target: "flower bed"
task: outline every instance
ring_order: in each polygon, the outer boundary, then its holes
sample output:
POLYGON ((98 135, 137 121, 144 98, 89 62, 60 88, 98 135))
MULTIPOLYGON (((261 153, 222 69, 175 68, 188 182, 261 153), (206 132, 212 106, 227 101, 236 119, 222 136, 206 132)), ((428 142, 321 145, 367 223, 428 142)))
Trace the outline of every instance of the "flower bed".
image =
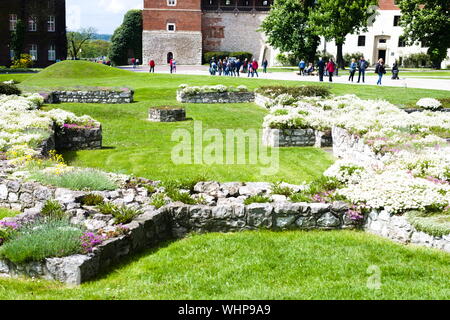
POLYGON ((224 103, 241 103, 254 102, 255 98, 255 94, 253 92, 249 92, 245 86, 240 86, 236 88, 232 87, 228 87, 221 85, 214 86, 192 87, 185 85, 181 85, 179 90, 177 92, 177 101, 184 103, 203 103, 207 104, 224 103))

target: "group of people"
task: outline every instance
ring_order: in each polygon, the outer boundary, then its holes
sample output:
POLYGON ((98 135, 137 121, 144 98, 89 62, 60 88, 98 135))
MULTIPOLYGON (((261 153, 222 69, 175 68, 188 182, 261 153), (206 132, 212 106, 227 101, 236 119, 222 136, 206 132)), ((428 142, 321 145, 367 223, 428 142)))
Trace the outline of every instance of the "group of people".
MULTIPOLYGON (((239 59, 232 58, 218 59, 217 62, 214 56, 210 62, 209 72, 211 75, 228 76, 240 77, 241 74, 247 74, 247 77, 259 77, 258 71, 260 67, 258 61, 255 59, 250 60, 245 58, 243 62, 239 59)), ((262 65, 263 69, 263 73, 267 73, 268 62, 265 58, 262 65)))
MULTIPOLYGON (((358 72, 358 79, 357 83, 365 83, 365 77, 369 64, 362 56, 357 62, 354 57, 351 61, 349 68, 349 75, 348 82, 353 82, 357 70, 358 72)), ((323 82, 324 76, 328 76, 330 82, 333 82, 333 76, 338 74, 338 66, 331 57, 327 63, 321 56, 317 64, 317 72, 319 76, 319 80, 323 82)), ((302 76, 309 75, 313 75, 316 70, 312 62, 306 66, 306 62, 302 59, 298 65, 299 69, 299 74, 302 76)), ((375 68, 375 72, 378 76, 377 85, 382 85, 382 79, 386 72, 386 68, 384 60, 380 58, 375 68)), ((399 69, 397 61, 393 64, 392 71, 392 80, 399 80, 399 69)))

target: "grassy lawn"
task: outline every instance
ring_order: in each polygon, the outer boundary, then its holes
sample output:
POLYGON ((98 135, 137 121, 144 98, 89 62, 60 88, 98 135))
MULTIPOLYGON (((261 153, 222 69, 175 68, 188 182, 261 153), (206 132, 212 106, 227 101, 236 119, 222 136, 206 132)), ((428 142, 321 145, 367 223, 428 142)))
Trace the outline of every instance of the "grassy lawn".
MULTIPOLYGON (((135 103, 126 105, 68 104, 51 106, 72 111, 79 115, 88 114, 102 123, 104 131, 104 150, 69 152, 63 155, 71 165, 92 167, 159 180, 168 180, 176 178, 184 178, 195 179, 199 177, 223 181, 284 181, 295 183, 310 181, 322 173, 333 161, 331 155, 322 150, 311 148, 280 148, 280 168, 276 175, 268 176, 261 175, 262 165, 205 165, 174 165, 171 160, 171 151, 179 143, 171 140, 174 129, 185 129, 193 133, 193 120, 202 121, 203 129, 215 128, 224 133, 226 129, 261 129, 263 120, 267 111, 253 104, 231 104, 217 105, 187 104, 186 108, 189 121, 169 124, 151 123, 146 120, 149 107, 167 105, 180 105, 176 101, 175 93, 178 86, 183 83, 194 85, 206 85, 221 84, 237 86, 243 84, 252 89, 263 85, 282 84, 293 86, 298 84, 290 81, 278 81, 224 78, 202 76, 138 74, 91 63, 67 61, 56 65, 36 75, 1 75, 0 80, 14 79, 22 81, 22 86, 36 90, 40 88, 84 86, 94 86, 131 87, 136 90, 135 103)), ((443 91, 397 88, 380 88, 373 86, 357 86, 342 84, 321 84, 328 87, 337 95, 353 93, 363 98, 379 99, 384 98, 394 103, 404 105, 415 102, 424 96, 437 98, 450 97, 450 92, 443 91)))
POLYGON ((125 262, 110 273, 96 280, 75 288, 69 288, 59 283, 36 280, 22 280, 0 279, 0 299, 450 299, 450 275, 450 255, 432 250, 402 246, 366 233, 346 231, 320 232, 286 232, 276 233, 260 231, 235 234, 218 234, 196 235, 164 246, 155 250, 150 250, 125 262), (367 282, 372 273, 367 270, 375 267, 380 269, 381 289, 368 289, 367 282))

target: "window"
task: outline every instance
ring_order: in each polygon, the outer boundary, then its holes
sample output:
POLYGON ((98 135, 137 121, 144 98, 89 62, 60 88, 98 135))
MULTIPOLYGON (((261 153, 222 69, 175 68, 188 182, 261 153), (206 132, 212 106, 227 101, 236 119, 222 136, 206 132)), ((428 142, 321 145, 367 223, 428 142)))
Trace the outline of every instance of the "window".
POLYGON ((36 44, 32 44, 30 48, 30 52, 29 53, 32 58, 33 61, 36 61, 38 58, 38 48, 36 44))
POLYGON ((35 16, 31 16, 28 21, 28 31, 34 32, 37 31, 37 18, 35 16))
POLYGON ((400 37, 398 43, 398 47, 406 47, 406 42, 404 38, 402 37, 400 37))
POLYGON ((15 14, 11 14, 10 13, 9 18, 10 31, 14 31, 16 30, 17 22, 18 18, 17 20, 17 15, 15 14))
POLYGON ((401 16, 394 16, 394 24, 392 25, 397 26, 401 25, 400 24, 400 20, 401 16))
POLYGON ((15 54, 14 50, 10 49, 10 59, 13 60, 15 55, 15 54))
POLYGON ((383 44, 387 43, 387 39, 379 39, 379 43, 383 44))
POLYGON ((48 60, 51 61, 56 61, 56 46, 54 45, 50 45, 48 52, 48 60))
POLYGON ((177 2, 177 0, 167 0, 167 5, 170 6, 176 6, 177 2))
POLYGON ((56 30, 55 16, 49 16, 48 19, 48 31, 51 32, 55 32, 56 30))
POLYGON ((366 36, 359 36, 358 39, 358 46, 360 47, 364 47, 366 43, 366 36))
POLYGON ((168 23, 167 26, 167 31, 171 32, 175 32, 176 31, 176 27, 175 23, 168 23))
POLYGON ((429 47, 428 42, 429 41, 423 40, 421 42, 421 46, 422 48, 426 48, 429 47))

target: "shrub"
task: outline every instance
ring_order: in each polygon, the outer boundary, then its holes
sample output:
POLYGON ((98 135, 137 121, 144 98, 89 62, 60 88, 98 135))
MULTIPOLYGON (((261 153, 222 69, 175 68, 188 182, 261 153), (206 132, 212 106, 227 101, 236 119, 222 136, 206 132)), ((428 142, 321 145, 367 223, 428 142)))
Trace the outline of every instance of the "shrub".
POLYGON ((33 64, 33 61, 31 55, 27 54, 21 54, 19 59, 14 59, 13 64, 11 67, 11 69, 24 69, 31 68, 33 64))
POLYGON ((304 86, 291 87, 285 86, 264 86, 257 89, 257 92, 270 97, 275 97, 283 95, 287 95, 291 96, 295 99, 306 96, 309 97, 321 97, 325 98, 331 95, 331 91, 327 87, 312 85, 308 85, 304 86))
POLYGON ((167 192, 167 196, 173 200, 175 202, 181 202, 185 204, 192 205, 197 204, 197 201, 193 198, 191 197, 190 193, 186 192, 183 192, 178 189, 170 189, 165 192, 167 192))
POLYGON ((267 203, 271 202, 270 198, 268 197, 263 196, 259 195, 254 195, 256 196, 252 196, 246 199, 244 202, 245 205, 249 205, 253 203, 267 203))
POLYGON ((74 190, 87 190, 91 191, 95 190, 100 191, 117 189, 117 185, 110 178, 107 174, 101 171, 93 169, 75 169, 75 170, 63 172, 62 174, 58 175, 46 173, 42 171, 38 171, 31 174, 31 179, 41 183, 74 190))
POLYGON ((10 240, 6 242, 0 249, 0 256, 6 258, 15 263, 21 263, 33 261, 41 261, 46 258, 55 257, 64 257, 82 252, 81 239, 83 232, 80 226, 71 224, 69 221, 64 219, 60 220, 46 219, 21 227, 10 240))
POLYGON ((231 57, 235 57, 236 59, 240 59, 242 61, 246 60, 244 59, 252 60, 253 56, 253 54, 248 52, 231 52, 229 56, 231 57))
POLYGON ((286 186, 284 187, 281 186, 281 183, 275 183, 271 186, 272 194, 281 195, 283 195, 287 197, 290 197, 294 192, 292 188, 286 186))
POLYGON ((81 199, 81 204, 88 206, 95 206, 100 205, 104 203, 104 200, 102 196, 97 194, 90 194, 83 196, 81 199))
POLYGON ((406 214, 407 220, 419 231, 421 231, 433 236, 439 237, 450 234, 450 215, 446 214, 429 214, 417 211, 411 211, 406 214))
POLYGON ((290 196, 290 200, 293 202, 304 202, 308 203, 312 202, 312 200, 311 196, 306 193, 302 192, 298 192, 300 193, 296 193, 290 196))
POLYGON ((402 66, 408 68, 431 67, 432 65, 431 57, 428 54, 424 53, 414 53, 416 54, 411 54, 402 58, 402 66))
POLYGON ((115 219, 115 224, 125 224, 129 223, 136 217, 141 214, 142 214, 142 212, 138 210, 124 206, 120 206, 120 207, 111 203, 105 203, 98 205, 97 208, 100 212, 101 213, 105 215, 112 215, 115 219))
POLYGON ((276 60, 283 66, 297 66, 299 62, 298 58, 295 55, 291 54, 283 54, 281 53, 276 56, 276 60))
POLYGON ((0 94, 9 95, 19 95, 22 93, 20 89, 15 85, 13 84, 0 83, 0 94))
POLYGON ((167 202, 165 198, 166 197, 165 194, 161 193, 157 193, 159 194, 154 194, 151 198, 151 200, 150 204, 154 206, 158 209, 162 207, 167 204, 167 202))
POLYGON ((204 62, 204 63, 208 63, 212 60, 213 56, 216 60, 216 61, 220 59, 225 59, 225 58, 230 56, 230 53, 228 52, 222 51, 218 51, 216 52, 205 52, 203 56, 204 62))
POLYGON ((65 213, 61 205, 58 201, 54 200, 47 200, 44 205, 41 211, 41 214, 45 217, 47 217, 53 219, 62 219, 65 215, 65 213))
POLYGON ((120 206, 113 209, 112 214, 115 220, 115 224, 127 224, 131 222, 134 218, 141 214, 142 214, 142 212, 138 210, 124 206, 120 206))
POLYGON ((118 207, 109 202, 105 203, 104 203, 97 205, 97 209, 99 210, 101 214, 108 215, 112 215, 114 210, 118 207))
POLYGON ((18 211, 12 210, 5 208, 0 208, 0 220, 7 217, 13 217, 19 214, 21 213, 18 211))

